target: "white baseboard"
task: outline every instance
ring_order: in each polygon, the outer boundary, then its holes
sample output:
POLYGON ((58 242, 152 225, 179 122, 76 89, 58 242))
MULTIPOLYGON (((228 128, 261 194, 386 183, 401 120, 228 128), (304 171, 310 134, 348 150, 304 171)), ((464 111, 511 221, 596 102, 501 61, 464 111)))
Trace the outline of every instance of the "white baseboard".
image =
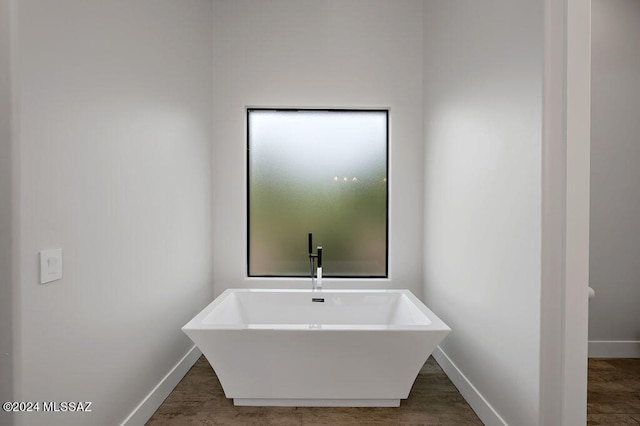
POLYGON ((201 355, 200 350, 194 345, 183 357, 162 379, 156 386, 121 424, 121 426, 143 426, 151 417, 159 407, 201 355))
POLYGON ((589 341, 588 346, 588 358, 640 358, 640 341, 589 341))
POLYGON ((457 388, 467 402, 485 425, 490 426, 507 426, 507 424, 484 397, 480 393, 451 360, 442 349, 438 346, 432 355, 449 378, 457 388))

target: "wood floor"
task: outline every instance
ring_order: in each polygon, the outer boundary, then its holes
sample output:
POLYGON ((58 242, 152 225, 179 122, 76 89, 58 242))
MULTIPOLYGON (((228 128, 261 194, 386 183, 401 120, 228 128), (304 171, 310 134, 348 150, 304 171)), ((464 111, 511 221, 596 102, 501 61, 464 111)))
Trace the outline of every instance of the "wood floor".
POLYGON ((187 425, 212 426, 217 425, 393 425, 483 425, 435 361, 431 357, 421 370, 408 398, 402 401, 399 408, 342 408, 310 407, 235 407, 230 399, 225 398, 217 377, 204 357, 201 357, 165 401, 148 422, 146 426, 187 425))
POLYGON ((640 425, 640 359, 589 359, 588 396, 587 401, 588 425, 597 425, 618 426, 631 425, 636 426, 640 425))
MULTIPOLYGON (((400 407, 396 408, 248 407, 236 407, 224 395, 218 380, 207 361, 201 357, 164 402, 149 421, 146 426, 191 425, 205 426, 222 425, 430 425, 483 425, 478 418, 434 360, 430 358, 422 369, 407 400, 403 400, 400 407)), ((604 425, 611 426, 640 425, 640 359, 589 359, 588 399, 588 426, 604 425)))

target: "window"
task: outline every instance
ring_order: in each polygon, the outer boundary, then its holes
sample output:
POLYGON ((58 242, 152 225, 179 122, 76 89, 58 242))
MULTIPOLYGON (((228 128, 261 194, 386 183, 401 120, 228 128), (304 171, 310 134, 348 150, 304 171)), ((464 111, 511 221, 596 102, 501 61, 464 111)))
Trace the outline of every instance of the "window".
POLYGON ((388 110, 257 109, 247 109, 248 212, 248 276, 309 276, 308 233, 313 233, 313 246, 323 246, 323 276, 328 277, 386 277, 388 266, 387 255, 388 225, 388 110))

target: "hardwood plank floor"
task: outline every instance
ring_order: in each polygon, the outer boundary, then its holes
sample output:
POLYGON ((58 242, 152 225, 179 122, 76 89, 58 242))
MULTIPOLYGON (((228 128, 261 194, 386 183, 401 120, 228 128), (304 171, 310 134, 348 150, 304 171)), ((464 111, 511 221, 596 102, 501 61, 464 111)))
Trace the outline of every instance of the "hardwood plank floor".
POLYGON ((478 418, 432 357, 426 362, 419 374, 408 398, 402 401, 400 407, 394 408, 275 407, 235 407, 231 400, 226 398, 214 372, 204 357, 201 357, 177 386, 147 423, 147 426, 194 425, 202 426, 223 425, 440 425, 483 425, 478 418))
MULTIPOLYGON (((205 358, 201 357, 182 380, 148 422, 146 426, 195 425, 202 426, 225 425, 454 425, 483 425, 478 418, 434 360, 430 357, 420 372, 408 399, 403 400, 399 408, 339 408, 305 407, 237 407, 225 397, 217 377, 205 358)), ((587 418, 589 426, 605 425, 609 426, 640 425, 640 359, 589 359, 587 418)))
POLYGON ((614 425, 618 426, 629 425, 640 426, 640 359, 593 359, 589 359, 588 375, 587 424, 591 426, 602 425, 614 425))

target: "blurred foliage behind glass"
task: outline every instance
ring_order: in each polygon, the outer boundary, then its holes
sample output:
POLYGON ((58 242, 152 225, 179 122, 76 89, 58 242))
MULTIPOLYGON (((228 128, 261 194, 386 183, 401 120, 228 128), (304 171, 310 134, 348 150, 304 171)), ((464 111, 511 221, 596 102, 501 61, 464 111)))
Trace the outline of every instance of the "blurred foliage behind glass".
POLYGON ((385 277, 387 270, 387 111, 321 111, 305 110, 295 111, 253 110, 248 111, 249 139, 249 276, 309 276, 308 233, 313 233, 313 246, 323 246, 323 276, 370 277, 385 277))

